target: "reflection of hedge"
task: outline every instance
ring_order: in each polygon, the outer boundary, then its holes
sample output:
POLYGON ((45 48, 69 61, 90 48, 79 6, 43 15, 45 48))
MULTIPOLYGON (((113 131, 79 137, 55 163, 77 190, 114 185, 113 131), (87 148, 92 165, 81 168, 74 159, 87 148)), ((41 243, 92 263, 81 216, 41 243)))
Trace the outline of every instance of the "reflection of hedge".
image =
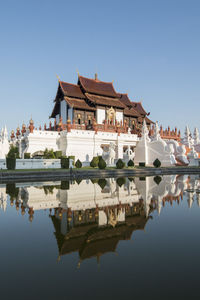
POLYGON ((132 177, 130 178, 129 176, 128 179, 130 182, 134 181, 134 178, 132 177))
POLYGON ((92 161, 90 162, 90 166, 94 168, 98 166, 99 161, 99 157, 93 157, 92 161))
POLYGON ((54 185, 53 187, 53 185, 51 186, 43 186, 43 188, 45 195, 52 194, 53 194, 54 185))
POLYGON ((106 179, 100 179, 98 180, 98 184, 103 190, 104 188, 105 187, 107 183, 106 179))
POLYGON ((98 165, 99 169, 105 169, 106 167, 106 162, 101 158, 99 161, 98 165))
POLYGON ((78 159, 75 164, 76 168, 82 168, 82 164, 80 160, 78 159))
POLYGON ((154 179, 154 181, 158 186, 162 180, 163 179, 159 176, 155 176, 154 179))
POLYGON ((11 184, 6 184, 6 194, 7 194, 9 195, 11 199, 16 199, 18 196, 19 192, 19 188, 16 188, 16 187, 15 183, 9 183, 11 184))
POLYGON ((126 180, 126 178, 124 177, 120 177, 119 179, 118 177, 116 181, 118 186, 120 187, 125 184, 126 180))
POLYGON ((95 179, 90 179, 93 184, 98 183, 98 180, 100 179, 97 179, 93 178, 95 179))
POLYGON ((153 164, 155 168, 159 168, 161 165, 161 163, 159 159, 156 159, 153 163, 153 164))
POLYGON ((119 169, 123 169, 125 167, 125 163, 121 160, 123 159, 118 159, 117 163, 116 164, 116 168, 119 169))
POLYGON ((127 165, 130 167, 134 167, 134 163, 133 160, 129 159, 131 160, 129 160, 127 165))
POLYGON ((146 181, 146 177, 139 177, 139 181, 146 181))
POLYGON ((76 181, 78 185, 82 182, 82 179, 81 178, 77 178, 76 181))
POLYGON ((65 157, 61 157, 61 168, 65 169, 69 169, 69 158, 65 157))
POLYGON ((8 170, 14 170, 16 166, 16 159, 15 158, 11 158, 7 157, 6 160, 6 166, 8 170))
POLYGON ((145 167, 145 162, 139 162, 139 166, 141 167, 145 167))
POLYGON ((67 180, 65 181, 61 181, 61 188, 60 186, 61 190, 69 190, 69 181, 67 180))

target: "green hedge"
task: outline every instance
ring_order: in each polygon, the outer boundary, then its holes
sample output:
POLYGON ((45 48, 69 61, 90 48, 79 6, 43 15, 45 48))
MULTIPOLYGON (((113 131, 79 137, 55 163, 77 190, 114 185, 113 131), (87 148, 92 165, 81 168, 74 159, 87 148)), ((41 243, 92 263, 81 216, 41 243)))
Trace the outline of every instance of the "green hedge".
POLYGON ((145 162, 139 162, 139 167, 145 167, 145 162))
POLYGON ((55 151, 54 154, 56 159, 61 159, 62 155, 62 151, 55 151))
POLYGON ((65 169, 69 169, 69 158, 65 157, 61 157, 61 168, 65 169))
POLYGON ((99 157, 93 157, 92 161, 90 162, 90 166, 94 168, 98 166, 99 161, 99 157))
POLYGON ((30 153, 25 153, 24 155, 24 159, 30 159, 31 158, 30 153))
POLYGON ((82 168, 82 164, 80 160, 78 159, 75 164, 76 168, 82 168))
POLYGON ((106 167, 106 162, 101 158, 99 161, 98 165, 99 169, 105 169, 106 167))
POLYGON ((123 169, 125 167, 125 163, 121 160, 123 159, 118 159, 117 163, 116 164, 116 168, 119 169, 123 169))
POLYGON ((129 166, 127 167, 134 167, 134 163, 133 160, 129 159, 131 160, 129 160, 127 165, 129 166))
POLYGON ((8 157, 6 159, 6 166, 8 170, 14 170, 16 167, 16 158, 12 158, 8 157))
POLYGON ((159 168, 161 165, 161 163, 159 159, 157 158, 153 163, 153 164, 155 168, 159 168))

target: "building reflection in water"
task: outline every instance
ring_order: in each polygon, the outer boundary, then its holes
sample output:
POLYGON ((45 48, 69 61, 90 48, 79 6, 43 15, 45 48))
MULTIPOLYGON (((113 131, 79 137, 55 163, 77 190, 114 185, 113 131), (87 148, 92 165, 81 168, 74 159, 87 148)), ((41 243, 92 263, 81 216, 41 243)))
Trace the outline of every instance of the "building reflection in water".
POLYGON ((11 206, 15 206, 17 211, 21 211, 22 215, 29 213, 29 221, 33 222, 34 216, 34 212, 38 210, 49 210, 49 217, 51 218, 55 231, 55 237, 57 242, 59 254, 59 259, 63 255, 75 252, 79 253, 80 262, 85 259, 95 257, 99 260, 100 256, 108 252, 115 252, 119 241, 131 239, 132 233, 137 230, 144 230, 146 224, 151 218, 151 212, 156 209, 159 215, 163 206, 168 202, 172 205, 173 201, 180 202, 185 192, 187 196, 188 205, 190 208, 195 200, 200 206, 200 181, 198 175, 184 176, 172 175, 174 176, 130 178, 79 180, 71 182, 67 181, 45 182, 13 184, 0 184, 0 208, 5 212, 9 200, 11 206))

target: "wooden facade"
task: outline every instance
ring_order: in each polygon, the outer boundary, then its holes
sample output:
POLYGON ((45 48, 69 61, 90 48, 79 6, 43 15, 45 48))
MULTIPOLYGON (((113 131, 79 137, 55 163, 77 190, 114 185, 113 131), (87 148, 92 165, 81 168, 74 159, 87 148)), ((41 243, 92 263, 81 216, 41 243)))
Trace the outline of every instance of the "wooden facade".
POLYGON ((144 119, 149 127, 153 122, 146 117, 150 114, 145 111, 140 102, 131 102, 127 94, 116 93, 112 82, 103 82, 97 79, 97 75, 93 80, 79 75, 77 84, 72 84, 61 81, 59 83, 54 106, 51 116, 51 118, 56 118, 58 126, 59 121, 62 116, 61 101, 66 102, 66 112, 65 121, 62 120, 64 124, 71 123, 71 124, 84 125, 89 128, 94 122, 101 125, 107 122, 107 124, 125 126, 134 131, 140 130, 144 119), (105 117, 98 123, 97 116, 99 110, 105 117), (113 115, 109 114, 109 110, 113 110, 113 115), (117 119, 117 115, 120 119, 117 119))

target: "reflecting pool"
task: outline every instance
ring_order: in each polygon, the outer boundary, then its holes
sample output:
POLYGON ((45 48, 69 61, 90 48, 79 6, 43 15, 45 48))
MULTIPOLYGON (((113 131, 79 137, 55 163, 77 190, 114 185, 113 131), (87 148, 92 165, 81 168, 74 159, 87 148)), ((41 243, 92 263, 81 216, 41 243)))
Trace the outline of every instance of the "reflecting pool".
POLYGON ((175 175, 169 176, 94 179, 69 181, 18 183, 0 184, 0 288, 1 299, 130 299, 197 299, 199 289, 200 259, 200 179, 199 175, 182 176, 175 175))

